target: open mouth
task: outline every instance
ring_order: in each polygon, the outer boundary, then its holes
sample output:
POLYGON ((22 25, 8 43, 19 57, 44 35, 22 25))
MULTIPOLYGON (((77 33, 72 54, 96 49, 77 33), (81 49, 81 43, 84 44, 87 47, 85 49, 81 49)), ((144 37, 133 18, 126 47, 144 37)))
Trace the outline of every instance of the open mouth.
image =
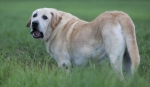
POLYGON ((43 38, 43 36, 44 36, 42 32, 41 32, 37 29, 32 31, 31 32, 31 33, 35 39, 43 38))

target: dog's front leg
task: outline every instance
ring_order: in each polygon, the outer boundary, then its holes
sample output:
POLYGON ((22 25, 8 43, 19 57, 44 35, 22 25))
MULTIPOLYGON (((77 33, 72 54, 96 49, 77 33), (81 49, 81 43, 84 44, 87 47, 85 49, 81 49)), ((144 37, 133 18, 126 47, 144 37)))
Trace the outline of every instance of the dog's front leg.
POLYGON ((71 63, 69 59, 67 58, 65 58, 61 56, 62 57, 56 58, 56 59, 58 66, 59 67, 64 69, 65 71, 70 72, 71 67, 71 63))

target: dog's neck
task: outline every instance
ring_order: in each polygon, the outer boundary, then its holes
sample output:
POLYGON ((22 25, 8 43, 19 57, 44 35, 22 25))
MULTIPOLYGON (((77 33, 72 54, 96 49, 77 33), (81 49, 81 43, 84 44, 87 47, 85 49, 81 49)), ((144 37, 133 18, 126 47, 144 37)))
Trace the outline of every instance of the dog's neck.
POLYGON ((58 11, 61 16, 62 17, 66 19, 68 19, 68 15, 69 17, 70 18, 77 20, 81 20, 80 19, 76 17, 69 13, 61 11, 58 11))
MULTIPOLYGON (((67 29, 67 26, 69 29, 74 29, 76 25, 77 23, 78 27, 81 25, 88 23, 88 22, 81 20, 78 18, 69 13, 64 12, 60 11, 58 11, 62 18, 60 22, 57 26, 52 32, 49 38, 49 40, 48 38, 45 42, 48 46, 52 45, 54 38, 56 39, 57 35, 59 38, 59 34, 60 36, 62 32, 64 32, 63 28, 64 29, 67 29), (72 28, 70 28, 68 27, 72 27, 72 28), (74 26, 74 28, 73 27, 74 26)), ((67 39, 67 36, 71 35, 67 33, 66 37, 67 39)))
POLYGON ((70 20, 73 19, 74 20, 83 22, 88 23, 87 21, 82 20, 75 16, 69 13, 61 11, 58 11, 62 18, 63 17, 66 21, 66 19, 70 20), (72 19, 67 19, 70 18, 72 19))
POLYGON ((55 49, 57 49, 52 47, 57 47, 56 45, 60 44, 58 43, 62 43, 61 41, 63 40, 67 42, 70 41, 70 37, 72 33, 73 30, 75 29, 79 29, 84 26, 88 23, 90 23, 82 20, 81 20, 78 18, 69 13, 64 12, 60 11, 58 11, 62 18, 58 25, 56 27, 51 33, 49 37, 45 42, 45 44, 47 48, 48 53, 50 53, 52 57, 53 52, 51 52, 55 49), (67 33, 64 35, 63 32, 67 33), (61 37, 63 38, 58 38, 61 37))

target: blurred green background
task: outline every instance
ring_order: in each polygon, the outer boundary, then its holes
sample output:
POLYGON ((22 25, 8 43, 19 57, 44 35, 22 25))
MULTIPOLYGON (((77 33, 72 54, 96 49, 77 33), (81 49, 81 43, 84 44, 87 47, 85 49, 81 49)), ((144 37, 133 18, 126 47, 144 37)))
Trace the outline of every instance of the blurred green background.
POLYGON ((3 87, 52 87, 50 86, 60 87, 58 86, 65 87, 82 87, 84 86, 89 87, 93 86, 93 87, 97 86, 108 87, 121 87, 119 86, 126 87, 149 87, 150 85, 148 82, 150 81, 150 28, 150 0, 0 0, 0 66, 0 86, 3 87), (126 83, 118 82, 118 80, 114 79, 113 75, 106 75, 108 71, 99 67, 91 66, 93 67, 83 70, 76 70, 69 76, 62 72, 57 69, 56 61, 52 59, 46 51, 44 43, 40 41, 33 39, 30 33, 30 29, 26 28, 26 24, 30 16, 33 11, 39 8, 44 8, 42 7, 55 8, 70 13, 82 19, 87 21, 91 21, 97 17, 97 16, 106 11, 114 10, 118 10, 126 12, 132 18, 136 28, 136 34, 140 53, 141 59, 140 66, 138 72, 138 76, 133 81, 126 83), (109 84, 105 83, 108 82, 109 84))

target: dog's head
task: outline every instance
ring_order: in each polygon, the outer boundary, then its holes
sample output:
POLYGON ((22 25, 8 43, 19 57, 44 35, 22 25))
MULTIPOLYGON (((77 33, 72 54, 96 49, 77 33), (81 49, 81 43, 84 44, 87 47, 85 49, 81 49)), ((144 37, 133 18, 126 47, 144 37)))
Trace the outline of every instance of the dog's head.
POLYGON ((57 10, 52 8, 40 8, 42 9, 38 9, 34 11, 29 19, 29 21, 28 21, 26 26, 31 28, 31 34, 32 34, 34 38, 43 40, 47 40, 48 39, 50 35, 53 30, 54 29, 56 28, 62 18, 61 17, 61 16, 57 10))

